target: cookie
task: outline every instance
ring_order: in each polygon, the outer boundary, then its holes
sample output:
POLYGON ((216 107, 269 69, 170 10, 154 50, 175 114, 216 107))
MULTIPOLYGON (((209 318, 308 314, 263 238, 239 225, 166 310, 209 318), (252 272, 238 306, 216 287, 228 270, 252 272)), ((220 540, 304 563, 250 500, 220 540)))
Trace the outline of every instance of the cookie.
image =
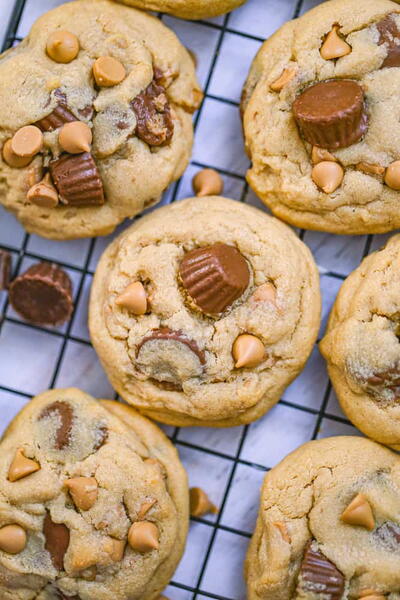
POLYGON ((255 192, 279 218, 299 227, 342 234, 363 234, 392 231, 400 226, 398 204, 400 197, 400 135, 398 112, 398 89, 400 80, 400 28, 400 6, 390 0, 366 0, 360 12, 358 0, 335 0, 323 3, 294 21, 287 23, 265 42, 254 61, 243 91, 242 108, 246 145, 252 164, 247 174, 248 181, 255 192))
POLYGON ((132 217, 159 200, 163 191, 182 174, 189 160, 193 138, 192 115, 202 99, 191 57, 172 32, 157 19, 146 13, 117 4, 109 0, 78 0, 60 6, 38 19, 27 38, 0 57, 0 202, 14 213, 28 231, 53 239, 66 239, 109 234, 125 217, 132 217), (10 112, 10 98, 15 99, 10 112))
POLYGON ((315 441, 305 444, 287 457, 267 474, 262 488, 260 509, 254 534, 249 547, 245 570, 248 600, 292 600, 341 600, 345 598, 369 600, 395 599, 399 596, 400 542, 400 458, 392 451, 366 439, 342 436, 315 441))
POLYGON ((399 313, 400 277, 398 273, 398 263, 400 259, 400 234, 390 239, 385 247, 364 259, 361 264, 344 282, 332 309, 326 333, 320 345, 321 352, 327 360, 329 374, 342 408, 354 425, 371 438, 400 450, 400 380, 399 313))
POLYGON ((140 9, 165 12, 184 19, 199 19, 217 16, 228 12, 243 4, 247 0, 116 0, 140 9))
POLYGON ((285 388, 300 371, 310 353, 318 331, 320 312, 319 280, 316 266, 308 249, 288 227, 253 207, 215 196, 188 199, 160 209, 139 221, 113 242, 102 256, 95 275, 91 293, 89 322, 92 342, 113 385, 125 400, 156 420, 177 425, 230 426, 253 421, 270 409, 279 399, 285 388))
POLYGON ((182 554, 188 526, 188 492, 186 475, 173 446, 158 428, 131 408, 113 401, 97 401, 81 391, 72 388, 45 392, 33 399, 10 424, 0 444, 0 490, 2 501, 0 521, 0 597, 5 600, 129 600, 135 597, 145 600, 156 600, 170 578, 182 554))

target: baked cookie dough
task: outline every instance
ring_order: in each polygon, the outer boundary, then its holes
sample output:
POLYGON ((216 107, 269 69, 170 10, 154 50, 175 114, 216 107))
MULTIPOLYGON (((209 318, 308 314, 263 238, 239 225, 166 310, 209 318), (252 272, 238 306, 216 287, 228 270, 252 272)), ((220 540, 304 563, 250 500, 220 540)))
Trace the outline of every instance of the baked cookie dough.
POLYGON ((341 288, 332 310, 325 336, 321 342, 320 349, 327 361, 329 374, 343 410, 350 420, 364 433, 375 440, 400 450, 400 321, 400 278, 398 266, 400 258, 400 235, 393 236, 384 248, 365 258, 361 264, 346 280, 341 288))
POLYGON ((144 10, 149 10, 165 12, 184 19, 199 19, 217 16, 228 12, 243 4, 247 0, 116 0, 144 10))
POLYGON ((0 56, 0 202, 14 213, 28 231, 53 239, 66 239, 109 234, 125 217, 132 217, 159 200, 162 192, 183 173, 189 159, 193 138, 192 113, 198 107, 202 97, 196 78, 192 59, 173 33, 157 19, 143 12, 128 8, 108 0, 78 0, 61 6, 38 18, 26 40, 0 56))
POLYGON ((320 317, 319 279, 315 263, 308 249, 288 227, 254 208, 231 200, 215 196, 189 199, 160 209, 140 220, 112 243, 102 256, 95 275, 91 293, 89 316, 91 339, 112 384, 125 400, 142 412, 162 422, 178 425, 228 426, 254 421, 276 403, 287 386, 303 368, 317 335, 320 317))
POLYGON ((249 547, 245 570, 249 600, 340 600, 344 599, 383 600, 397 600, 400 596, 400 458, 392 451, 366 439, 354 437, 335 437, 307 443, 288 456, 266 475, 261 494, 261 504, 255 531, 249 547))
POLYGON ((156 600, 173 573, 183 551, 188 525, 188 494, 186 474, 172 445, 158 428, 131 408, 112 401, 97 401, 81 391, 72 388, 45 392, 33 399, 10 424, 0 444, 0 489, 1 503, 0 526, 0 597, 4 600, 129 600, 133 598, 156 600))
POLYGON ((321 4, 301 17, 286 24, 262 46, 253 64, 243 92, 242 107, 247 152, 253 163, 246 176, 252 188, 279 218, 299 227, 344 234, 360 234, 392 231, 400 226, 400 121, 399 112, 400 60, 400 6, 390 0, 365 0, 362 5, 356 0, 333 0, 321 4))

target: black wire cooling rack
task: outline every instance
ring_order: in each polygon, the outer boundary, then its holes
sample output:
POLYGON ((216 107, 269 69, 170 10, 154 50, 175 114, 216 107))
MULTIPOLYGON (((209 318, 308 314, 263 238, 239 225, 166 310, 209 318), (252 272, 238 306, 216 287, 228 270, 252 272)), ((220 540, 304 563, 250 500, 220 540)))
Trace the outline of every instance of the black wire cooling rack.
MULTIPOLYGON (((194 485, 202 464, 218 464, 213 483, 214 491, 219 497, 219 512, 216 517, 193 518, 186 555, 166 593, 174 600, 209 598, 220 600, 237 600, 245 598, 245 589, 241 574, 242 564, 257 512, 259 487, 264 473, 289 451, 301 443, 322 436, 355 432, 338 408, 321 359, 316 349, 308 366, 295 384, 290 387, 276 408, 257 423, 225 431, 164 428, 177 446, 194 485)), ((17 328, 22 337, 39 334, 36 351, 40 353, 42 336, 55 337, 55 358, 49 370, 48 387, 58 386, 69 344, 91 349, 89 338, 76 327, 78 309, 87 303, 87 292, 99 253, 98 240, 92 239, 84 246, 85 255, 80 264, 68 261, 68 252, 62 253, 63 260, 55 259, 50 251, 51 260, 70 272, 75 284, 75 313, 65 328, 43 328, 21 321, 8 304, 6 296, 0 304, 0 358, 6 352, 11 333, 4 328, 17 328)), ((320 267, 325 319, 340 284, 347 275, 370 250, 381 245, 382 236, 366 236, 355 238, 299 231, 299 236, 310 246, 320 267)), ((169 26, 173 22, 188 32, 191 27, 205 28, 213 32, 214 49, 203 84, 206 99, 194 118, 195 130, 199 129, 207 102, 214 106, 227 105, 238 111, 238 102, 227 95, 213 93, 211 83, 216 72, 227 36, 233 36, 238 47, 248 41, 260 45, 264 37, 240 29, 240 19, 231 25, 232 15, 208 21, 182 22, 159 15, 169 26)), ((13 259, 13 277, 17 276, 31 262, 49 260, 49 253, 37 250, 38 244, 32 243, 33 236, 22 232, 17 242, 6 243, 0 215, 0 247, 11 252, 13 259)), ((248 188, 243 171, 196 159, 196 152, 187 173, 206 167, 216 168, 229 183, 237 200, 254 204, 255 200, 248 188)), ((29 0, 15 0, 2 49, 10 48, 22 39, 18 36, 21 20, 29 20, 29 0)), ((0 394, 11 403, 18 397, 23 402, 34 394, 27 385, 14 387, 0 369, 0 394)), ((294 18, 319 1, 313 0, 278 0, 289 7, 288 18, 294 18)), ((187 195, 189 179, 187 175, 168 191, 164 202, 172 202, 187 195)), ((272 12, 274 0, 249 0, 249 2, 270 5, 272 12)), ((203 477, 203 486, 208 492, 207 479, 214 477, 211 471, 203 477)), ((70 385, 65 374, 61 377, 63 384, 70 385)), ((17 368, 24 369, 23 358, 17 368)), ((37 9, 42 0, 34 0, 37 9)), ((83 374, 81 388, 86 389, 83 374)), ((236 135, 242 136, 238 125, 236 135)), ((80 311, 85 314, 85 305, 80 311)))

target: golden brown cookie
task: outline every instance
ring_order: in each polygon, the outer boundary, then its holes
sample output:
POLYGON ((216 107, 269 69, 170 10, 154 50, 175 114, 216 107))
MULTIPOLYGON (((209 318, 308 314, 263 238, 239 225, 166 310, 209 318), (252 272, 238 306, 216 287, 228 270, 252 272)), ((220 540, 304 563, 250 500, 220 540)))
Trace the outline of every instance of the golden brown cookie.
POLYGON ((290 229, 275 219, 252 207, 224 198, 214 196, 188 199, 160 209, 140 220, 113 242, 104 253, 97 268, 91 293, 89 322, 92 342, 113 385, 124 399, 146 414, 166 423, 184 425, 229 426, 253 421, 270 409, 279 399, 283 391, 304 366, 317 335, 320 315, 319 281, 316 266, 308 249, 290 229))
POLYGON ((260 509, 255 531, 248 551, 245 573, 249 600, 330 600, 357 599, 374 600, 397 599, 399 594, 400 543, 400 459, 397 454, 371 441, 362 438, 342 436, 315 441, 305 444, 287 457, 267 474, 262 488, 260 509))
POLYGON ((143 12, 122 6, 108 0, 78 0, 58 7, 39 18, 27 38, 16 47, 2 54, 0 65, 0 202, 15 214, 29 232, 55 239, 65 239, 109 234, 124 218, 134 216, 159 200, 162 193, 185 169, 191 152, 193 132, 191 115, 199 105, 202 95, 197 82, 192 59, 175 35, 157 19, 143 12), (10 112, 10 98, 14 109, 10 112))
POLYGON ((0 598, 6 600, 129 600, 134 597, 146 600, 155 600, 168 582, 182 554, 188 526, 188 492, 186 475, 175 450, 160 430, 130 407, 108 400, 97 401, 76 388, 47 391, 30 401, 8 427, 0 444, 0 487, 1 503, 0 526, 0 598))
POLYGON ((165 12, 184 19, 199 19, 217 16, 228 12, 243 4, 247 0, 116 0, 132 6, 145 10, 149 10, 165 12))
POLYGON ((321 4, 299 18, 287 23, 265 42, 254 61, 243 91, 242 106, 246 148, 253 163, 246 176, 253 189, 278 217, 298 227, 344 234, 378 233, 394 230, 400 226, 398 206, 400 186, 400 143, 398 109, 398 91, 400 80, 400 6, 390 0, 365 0, 360 11, 358 0, 333 0, 321 4))

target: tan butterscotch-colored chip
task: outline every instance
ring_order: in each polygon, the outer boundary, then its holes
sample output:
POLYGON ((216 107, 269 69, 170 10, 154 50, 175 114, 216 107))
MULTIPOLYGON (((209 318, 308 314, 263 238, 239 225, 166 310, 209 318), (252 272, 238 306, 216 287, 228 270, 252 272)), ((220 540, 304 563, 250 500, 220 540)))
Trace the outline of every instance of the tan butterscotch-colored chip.
POLYGON ((138 512, 138 520, 142 520, 150 510, 156 503, 156 499, 147 499, 142 503, 138 512))
POLYGON ((123 292, 116 298, 116 304, 121 307, 126 309, 136 315, 142 315, 146 313, 147 309, 147 298, 146 291, 143 285, 140 281, 135 281, 127 286, 123 292))
POLYGON ((114 562, 120 562, 123 558, 126 545, 126 541, 122 540, 112 539, 111 547, 109 553, 109 554, 114 562))
POLYGON ((80 47, 79 41, 76 35, 68 31, 64 31, 56 31, 50 34, 47 41, 46 50, 49 57, 57 63, 69 63, 77 57, 80 47))
POLYGON ((254 367, 260 364, 265 358, 266 354, 264 345, 258 337, 250 334, 243 334, 237 337, 233 345, 232 352, 235 363, 235 368, 250 367, 254 367))
POLYGON ((16 524, 12 524, 4 526, 0 530, 0 550, 9 554, 18 554, 23 551, 25 547, 27 542, 27 538, 26 531, 20 526, 16 524))
POLYGON ((259 286, 258 286, 252 295, 252 300, 255 302, 269 302, 276 305, 276 295, 277 293, 276 288, 271 282, 267 282, 259 286))
POLYGON ((27 197, 28 201, 40 207, 53 208, 57 206, 59 202, 59 198, 58 193, 51 181, 51 178, 49 174, 46 175, 42 181, 33 185, 27 192, 27 197))
POLYGON ((292 542, 291 541, 290 535, 289 535, 287 527, 285 523, 281 521, 278 521, 273 523, 274 527, 276 527, 279 531, 284 541, 288 543, 292 542))
POLYGON ((321 190, 327 194, 334 192, 342 183, 344 175, 344 170, 338 163, 329 161, 321 161, 313 167, 311 177, 314 182, 321 190))
POLYGON ((11 143, 12 139, 10 138, 4 143, 2 151, 2 155, 4 160, 10 167, 17 168, 22 168, 27 166, 31 162, 33 157, 30 156, 26 157, 21 157, 15 154, 12 149, 11 143))
POLYGON ((313 164, 317 164, 324 161, 328 161, 337 162, 337 161, 336 157, 327 150, 316 146, 313 146, 312 150, 311 159, 313 164))
POLYGON ((32 124, 21 128, 16 132, 11 140, 11 149, 13 153, 19 157, 26 158, 31 158, 41 150, 43 145, 43 135, 40 129, 32 124))
POLYGON ((193 190, 197 197, 202 197, 212 195, 219 195, 223 192, 224 184, 223 180, 221 176, 218 172, 213 169, 203 169, 196 174, 193 178, 192 183, 193 190))
POLYGON ((11 483, 19 480, 31 474, 40 470, 40 464, 36 461, 26 457, 24 454, 24 450, 21 448, 16 451, 13 461, 10 466, 8 473, 8 479, 11 483))
POLYGON ((296 69, 293 67, 285 68, 280 76, 270 84, 270 89, 273 91, 278 92, 282 90, 294 77, 296 73, 296 69))
POLYGON ((122 82, 126 76, 126 70, 122 63, 114 58, 109 56, 102 56, 96 60, 93 66, 93 73, 96 83, 100 87, 112 87, 122 82))
POLYGON ((204 516, 205 514, 209 513, 218 514, 218 508, 213 504, 204 490, 198 487, 194 487, 190 489, 190 512, 191 516, 198 517, 204 516))
POLYGON ((328 34, 325 39, 321 47, 320 52, 322 58, 326 60, 336 59, 342 57, 351 53, 352 49, 350 45, 338 34, 340 28, 338 25, 334 25, 332 29, 328 34))
POLYGON ((76 506, 83 511, 89 510, 96 502, 98 495, 98 483, 94 477, 75 477, 65 481, 65 484, 76 506))
POLYGON ((374 529, 375 525, 375 520, 371 506, 366 498, 363 494, 357 494, 342 514, 341 517, 342 521, 350 525, 364 527, 370 531, 374 529))
POLYGON ((67 152, 73 154, 78 154, 84 152, 89 152, 92 141, 92 132, 90 127, 85 123, 81 121, 75 121, 64 124, 59 133, 59 143, 62 149, 67 152))
POLYGON ((400 160, 393 162, 387 167, 384 180, 386 184, 389 187, 395 190, 400 190, 400 160))
POLYGON ((128 532, 128 541, 130 546, 134 549, 142 553, 146 553, 159 548, 159 532, 157 527, 154 523, 147 521, 142 521, 140 522, 133 523, 128 532))
POLYGON ((376 175, 380 176, 384 175, 385 171, 385 167, 375 164, 363 162, 359 162, 356 166, 357 170, 365 173, 371 175, 376 175))

